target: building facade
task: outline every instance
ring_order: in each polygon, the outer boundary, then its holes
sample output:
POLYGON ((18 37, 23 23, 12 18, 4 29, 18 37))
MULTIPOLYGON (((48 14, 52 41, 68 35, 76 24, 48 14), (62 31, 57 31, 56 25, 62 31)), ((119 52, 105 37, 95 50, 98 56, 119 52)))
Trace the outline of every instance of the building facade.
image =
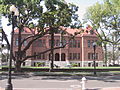
MULTIPOLYGON (((54 47, 57 47, 61 45, 61 41, 64 44, 66 44, 65 48, 55 49, 54 52, 54 64, 58 66, 65 67, 69 65, 80 67, 92 67, 93 65, 94 55, 93 46, 93 42, 97 42, 98 40, 95 30, 94 32, 91 27, 85 29, 76 29, 66 28, 66 30, 65 31, 72 35, 82 30, 82 33, 79 34, 74 37, 75 38, 70 40, 70 39, 69 35, 66 34, 62 36, 60 35, 62 34, 58 33, 54 34, 54 47)), ((38 54, 40 55, 36 57, 32 58, 31 58, 25 61, 24 65, 35 66, 49 66, 50 62, 50 52, 44 53, 45 54, 40 54, 39 53, 44 51, 50 49, 51 43, 51 36, 48 34, 43 37, 37 40, 32 44, 28 50, 27 49, 26 55, 34 55, 38 54)), ((96 46, 96 53, 95 58, 96 62, 96 66, 103 66, 103 51, 101 46, 96 46)), ((18 37, 17 39, 18 34, 17 30, 14 35, 14 52, 17 52, 18 42, 18 37)), ((22 33, 22 38, 26 38, 28 36, 32 34, 30 30, 27 28, 26 27, 22 33)), ((23 49, 26 46, 29 41, 25 41, 22 47, 23 49)))

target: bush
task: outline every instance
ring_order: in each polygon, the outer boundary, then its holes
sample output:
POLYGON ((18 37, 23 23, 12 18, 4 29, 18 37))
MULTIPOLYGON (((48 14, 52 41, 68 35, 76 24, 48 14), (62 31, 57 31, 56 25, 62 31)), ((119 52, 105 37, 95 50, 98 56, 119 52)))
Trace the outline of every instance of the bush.
POLYGON ((71 66, 74 67, 78 67, 78 64, 76 63, 72 63, 71 66))
POLYGON ((40 67, 43 66, 41 67, 45 66, 45 63, 44 62, 40 62, 36 63, 37 68, 38 67, 40 67))
POLYGON ((116 66, 114 67, 119 67, 120 65, 118 64, 110 65, 112 64, 108 65, 113 67, 116 66))

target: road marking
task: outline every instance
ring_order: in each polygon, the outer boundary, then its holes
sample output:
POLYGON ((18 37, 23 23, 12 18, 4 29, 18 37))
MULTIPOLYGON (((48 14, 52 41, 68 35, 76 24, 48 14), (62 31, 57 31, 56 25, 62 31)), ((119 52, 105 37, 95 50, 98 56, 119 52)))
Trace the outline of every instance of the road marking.
POLYGON ((81 88, 81 85, 70 85, 70 87, 75 88, 81 88))

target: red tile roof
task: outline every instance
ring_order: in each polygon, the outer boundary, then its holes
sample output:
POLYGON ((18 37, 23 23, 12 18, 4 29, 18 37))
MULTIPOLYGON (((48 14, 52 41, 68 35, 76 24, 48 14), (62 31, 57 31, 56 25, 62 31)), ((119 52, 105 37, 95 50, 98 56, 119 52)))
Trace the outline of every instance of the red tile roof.
MULTIPOLYGON (((59 28, 65 31, 70 34, 74 35, 76 33, 82 32, 79 34, 78 35, 86 36, 84 35, 90 35, 90 31, 93 30, 91 26, 87 26, 89 27, 86 27, 86 29, 81 29, 83 28, 78 29, 74 29, 66 27, 61 27, 59 28)), ((23 30, 22 34, 37 34, 38 32, 38 28, 32 29, 30 29, 26 27, 24 27, 24 32, 23 30)), ((16 28, 15 33, 18 33, 18 29, 17 30, 16 28)), ((92 35, 98 34, 97 33, 94 29, 95 34, 92 35)), ((46 29, 48 29, 47 27, 46 29)))

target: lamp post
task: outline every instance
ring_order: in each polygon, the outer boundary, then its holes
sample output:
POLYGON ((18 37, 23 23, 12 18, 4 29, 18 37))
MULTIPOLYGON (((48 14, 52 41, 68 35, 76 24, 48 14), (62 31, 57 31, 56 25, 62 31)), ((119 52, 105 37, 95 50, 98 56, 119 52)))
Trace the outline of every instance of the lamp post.
MULTIPOLYGON (((2 29, 2 26, 1 26, 1 19, 0 19, 0 50, 2 52, 2 47, 1 46, 2 45, 2 31, 1 30, 2 29)), ((0 70, 2 65, 2 60, 1 60, 2 58, 0 59, 0 70)), ((2 54, 2 53, 1 54, 2 54)), ((1 55, 2 56, 2 55, 1 55)))
POLYGON ((0 56, 1 54, 0 61, 0 70, 2 67, 2 44, 0 40, 0 56))
POLYGON ((13 87, 11 81, 11 75, 12 67, 12 63, 13 55, 12 57, 13 49, 13 40, 14 30, 16 23, 16 19, 19 14, 18 10, 13 4, 10 8, 11 16, 12 22, 12 26, 11 39, 10 52, 10 56, 9 65, 8 76, 8 80, 5 90, 13 90, 13 87))
POLYGON ((93 43, 94 55, 93 53, 94 56, 93 57, 94 61, 93 59, 94 71, 94 75, 96 75, 96 62, 95 61, 96 57, 96 53, 95 55, 96 51, 96 42, 93 43))

